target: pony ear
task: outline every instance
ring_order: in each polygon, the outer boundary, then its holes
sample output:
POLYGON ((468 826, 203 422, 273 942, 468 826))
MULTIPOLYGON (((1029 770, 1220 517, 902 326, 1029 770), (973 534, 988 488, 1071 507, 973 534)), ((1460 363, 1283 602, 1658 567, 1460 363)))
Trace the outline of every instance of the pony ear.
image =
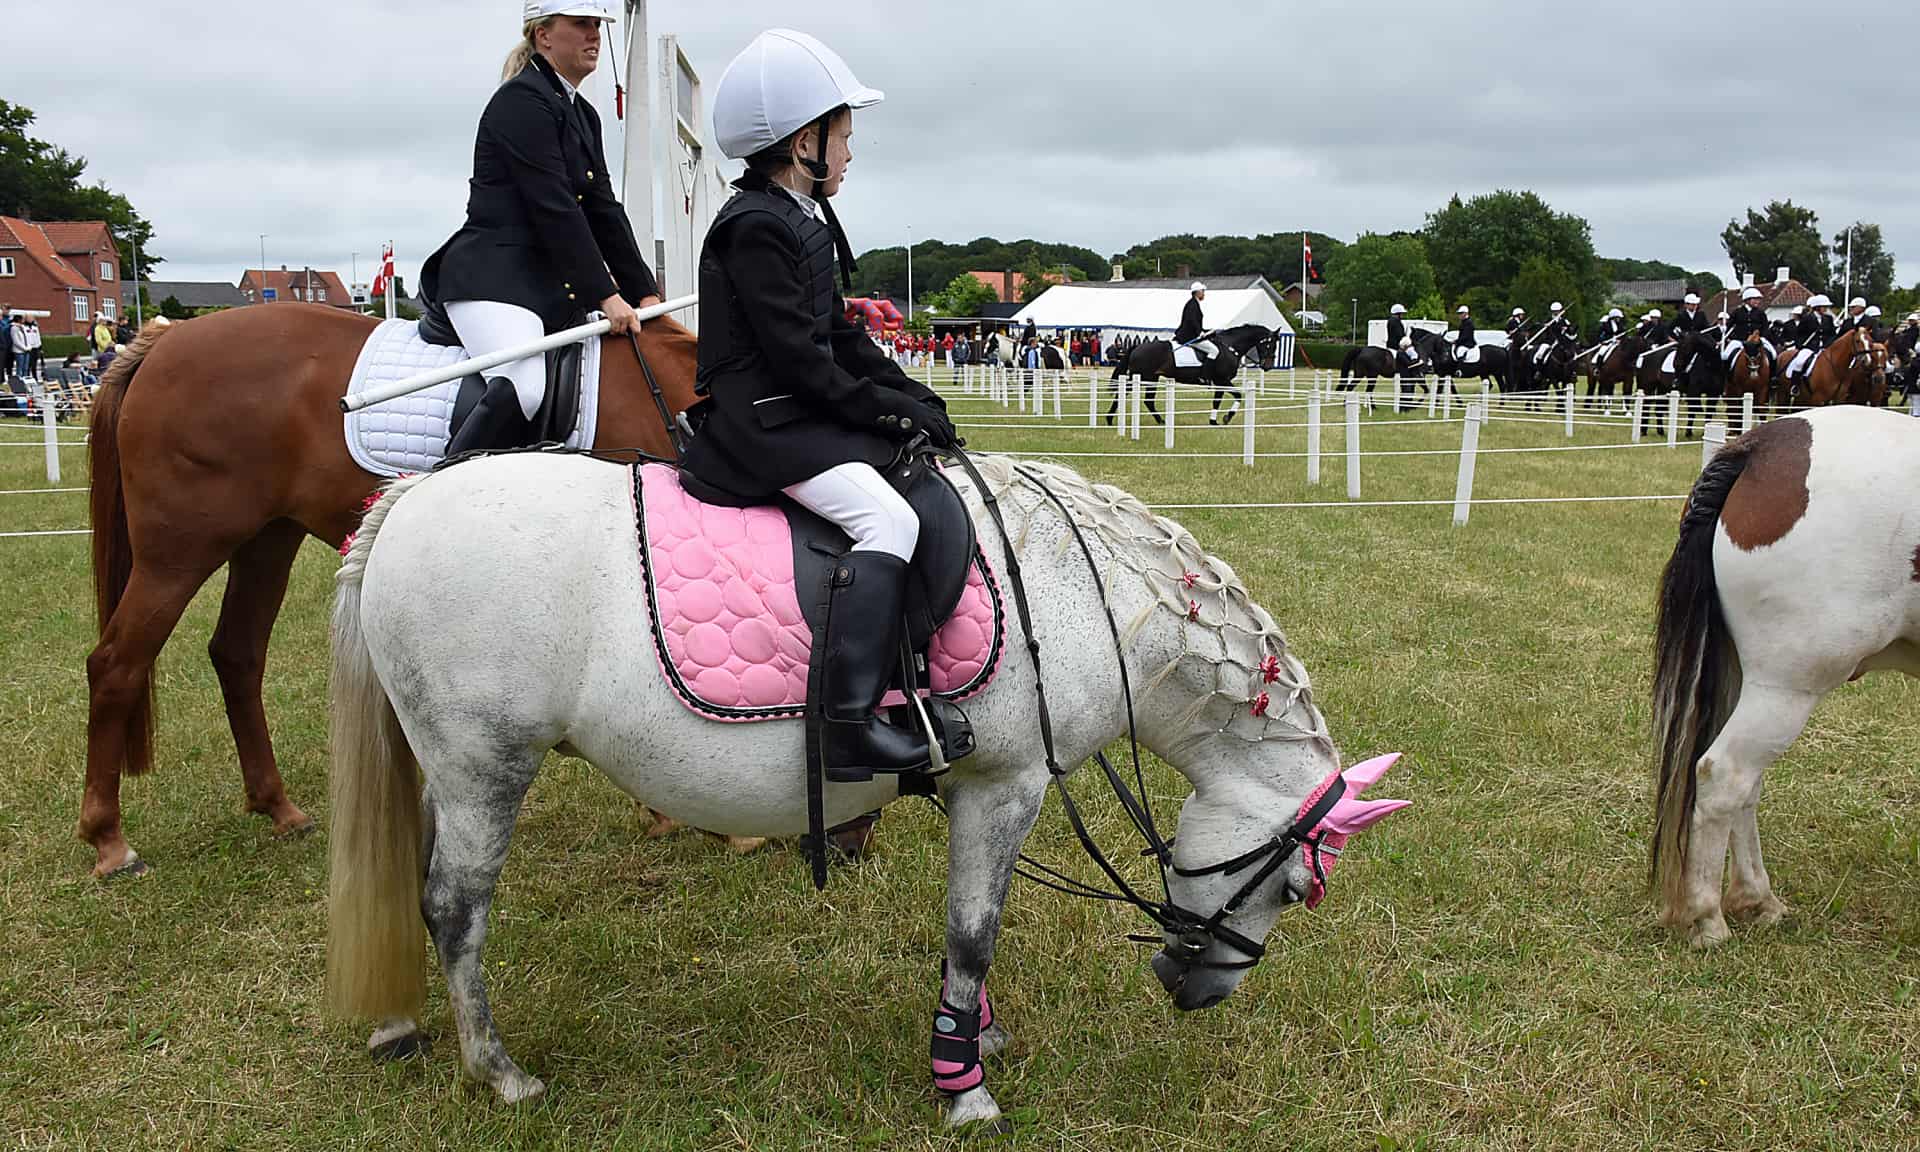
POLYGON ((1397 752, 1379 756, 1352 767, 1341 773, 1347 783, 1349 796, 1357 797, 1395 765, 1403 754, 1397 752))
POLYGON ((1327 831, 1343 835, 1350 835, 1360 832, 1395 812, 1410 805, 1411 801, 1399 800, 1362 800, 1342 799, 1334 807, 1322 823, 1327 831))

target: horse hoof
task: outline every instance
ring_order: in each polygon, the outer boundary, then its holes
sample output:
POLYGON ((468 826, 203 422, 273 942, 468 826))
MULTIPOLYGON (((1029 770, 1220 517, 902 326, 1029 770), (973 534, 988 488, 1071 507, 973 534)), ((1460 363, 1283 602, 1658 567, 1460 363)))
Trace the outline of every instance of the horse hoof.
POLYGON ((129 849, 128 859, 118 865, 104 869, 96 865, 95 874, 96 878, 105 881, 140 878, 146 876, 151 871, 150 864, 129 849))
POLYGON ((423 1058, 431 1053, 431 1041, 417 1026, 413 1021, 409 1020, 375 1032, 368 1042, 369 1054, 374 1062, 382 1063, 402 1061, 418 1057, 423 1058))
POLYGON ((994 1133, 1005 1131, 1007 1125, 997 1104, 983 1084, 953 1097, 948 1109, 945 1122, 949 1130, 967 1128, 971 1131, 994 1133))
POLYGON ((1689 941, 1694 948, 1704 950, 1715 948, 1730 940, 1732 934, 1725 921, 1721 916, 1717 915, 1697 921, 1689 930, 1689 941))
POLYGON ((496 1087, 497 1092, 503 1102, 510 1105, 518 1105, 536 1100, 545 1094, 545 1084, 537 1078, 527 1074, 516 1067, 511 1069, 500 1080, 496 1087))
POLYGON ((755 852, 767 843, 767 838, 760 837, 726 836, 725 840, 728 848, 734 855, 743 856, 755 852))
POLYGON ((276 819, 274 833, 276 839, 291 840, 303 839, 317 830, 317 821, 304 813, 296 811, 298 819, 283 821, 276 819))
POLYGON ((979 1056, 984 1059, 999 1055, 1011 1045, 1011 1035, 997 1022, 982 1030, 979 1040, 979 1056))
POLYGON ((685 826, 681 823, 668 815, 646 807, 645 811, 651 816, 652 821, 643 833, 646 839, 659 839, 671 835, 685 826))
POLYGON ((1748 922, 1757 927, 1771 927, 1780 924, 1788 913, 1788 906, 1775 895, 1770 894, 1762 899, 1744 904, 1736 905, 1729 903, 1725 913, 1731 918, 1748 922))

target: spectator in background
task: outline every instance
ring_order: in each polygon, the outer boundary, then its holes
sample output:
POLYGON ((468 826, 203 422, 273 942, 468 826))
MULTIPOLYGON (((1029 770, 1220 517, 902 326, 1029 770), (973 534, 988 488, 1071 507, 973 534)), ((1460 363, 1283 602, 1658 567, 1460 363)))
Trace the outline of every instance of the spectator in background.
POLYGON ((31 353, 32 346, 27 324, 24 320, 16 320, 10 331, 10 345, 14 368, 14 374, 24 381, 30 377, 31 353))
POLYGON ((96 354, 106 351, 115 341, 113 329, 107 317, 102 313, 97 316, 92 331, 92 341, 93 349, 96 354))
POLYGON ((122 345, 131 344, 138 333, 129 321, 122 317, 114 331, 114 344, 122 345))
POLYGON ((9 377, 16 375, 17 357, 12 345, 12 333, 15 320, 10 305, 0 306, 0 383, 4 383, 9 377))
POLYGON ((28 317, 28 326, 30 366, 32 376, 36 379, 42 378, 43 370, 43 341, 41 332, 36 318, 28 317))

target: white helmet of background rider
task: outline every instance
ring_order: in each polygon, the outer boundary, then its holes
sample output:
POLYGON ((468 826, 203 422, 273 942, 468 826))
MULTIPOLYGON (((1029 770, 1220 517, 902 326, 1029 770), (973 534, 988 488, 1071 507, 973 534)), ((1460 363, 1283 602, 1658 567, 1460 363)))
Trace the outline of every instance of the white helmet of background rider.
POLYGON ((1522 307, 1515 307, 1512 311, 1511 316, 1516 317, 1521 317, 1526 315, 1526 310, 1522 307))
POLYGON ((1644 319, 1649 320, 1659 320, 1662 316, 1661 309, 1654 308, 1649 310, 1644 319))
POLYGON ((1550 311, 1555 314, 1563 313, 1564 307, 1560 301, 1555 301, 1550 304, 1550 311))
POLYGON ((1864 310, 1868 304, 1863 297, 1855 297, 1849 301, 1848 309, 1859 309, 1864 310))
POLYGON ((1189 289, 1190 293, 1202 293, 1207 290, 1206 285, 1202 282, 1196 281, 1191 284, 1189 289))
POLYGON ((1606 317, 1610 319, 1623 319, 1623 311, 1616 307, 1609 310, 1606 317))
POLYGON ((522 24, 531 23, 556 16, 584 16, 595 17, 603 21, 612 21, 616 18, 612 8, 611 0, 524 0, 522 24))
POLYGON ((1815 309, 1832 307, 1832 301, 1824 294, 1815 294, 1808 302, 1807 307, 1815 309))
POLYGON ((841 57, 810 35, 785 29, 771 29, 761 33, 726 67, 713 98, 713 125, 723 155, 743 160, 776 144, 842 105, 857 109, 877 104, 884 98, 882 91, 861 85, 841 57))
POLYGON ((1762 299, 1763 294, 1757 287, 1748 287, 1742 290, 1741 299, 1743 303, 1750 301, 1762 299))
POLYGON ((1869 318, 1879 318, 1882 314, 1882 310, 1877 306, 1870 305, 1865 308, 1864 315, 1869 318))
POLYGON ((1683 304, 1688 307, 1697 307, 1701 302, 1700 296, 1691 292, 1686 294, 1683 300, 1683 304))
POLYGON ((1469 307, 1465 305, 1462 305, 1457 308, 1457 315, 1462 316, 1467 316, 1469 313, 1469 307))
POLYGON ((1390 314, 1395 315, 1404 315, 1407 309, 1402 305, 1396 304, 1390 307, 1390 314))
POLYGON ((1806 305, 1796 305, 1790 310, 1790 315, 1796 317, 1803 315, 1806 309, 1806 305))

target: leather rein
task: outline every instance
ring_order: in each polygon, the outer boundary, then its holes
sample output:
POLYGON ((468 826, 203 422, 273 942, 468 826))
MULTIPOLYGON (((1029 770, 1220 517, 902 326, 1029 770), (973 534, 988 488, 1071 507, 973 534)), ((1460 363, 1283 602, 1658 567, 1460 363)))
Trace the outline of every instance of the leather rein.
MULTIPOLYGON (((1057 507, 1087 563, 1106 616, 1118 664, 1134 778, 1132 790, 1101 749, 1093 756, 1146 846, 1139 854, 1153 857, 1160 872, 1163 898, 1145 896, 1129 884, 1092 836, 1065 783, 1068 772, 1058 762, 1040 657, 1019 561, 994 493, 961 446, 946 452, 971 478, 1000 537, 1007 578, 1034 671, 1040 736, 1050 780, 1083 850, 1114 886, 1111 891, 1078 880, 1021 854, 1016 872, 1028 880, 1072 896, 1133 904, 1173 938, 1164 946, 1169 955, 1188 967, 1243 969, 1253 967, 1265 953, 1265 945, 1225 926, 1226 921, 1302 846, 1319 846, 1319 825, 1345 794, 1346 780, 1337 774, 1322 796, 1282 832, 1247 853, 1207 866, 1181 869, 1172 862, 1174 840, 1159 833, 1146 798, 1130 681, 1124 650, 1104 581, 1086 538, 1063 500, 1038 475, 1015 463, 1015 475, 1057 507), (1167 885, 1167 871, 1183 877, 1252 873, 1216 912, 1207 917, 1176 904, 1167 885), (1240 962, 1208 961, 1204 956, 1216 940, 1248 957, 1240 962)), ((1288 882, 1282 899, 1290 904, 1305 898, 1288 882)), ((1318 881, 1325 885, 1319 851, 1311 854, 1318 881)), ((1165 943, 1160 937, 1133 934, 1128 939, 1144 943, 1165 943)))

